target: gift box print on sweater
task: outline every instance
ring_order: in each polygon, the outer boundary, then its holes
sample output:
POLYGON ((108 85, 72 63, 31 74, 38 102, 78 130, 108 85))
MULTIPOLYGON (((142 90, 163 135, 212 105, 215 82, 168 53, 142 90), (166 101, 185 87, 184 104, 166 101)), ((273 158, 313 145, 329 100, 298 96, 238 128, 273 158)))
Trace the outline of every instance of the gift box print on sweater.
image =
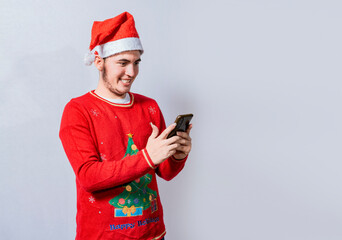
MULTIPOLYGON (((133 181, 123 187, 123 192, 109 201, 109 202, 114 208, 114 217, 126 217, 139 216, 143 215, 143 211, 151 207, 151 212, 154 212, 158 210, 157 201, 157 192, 147 187, 152 181, 152 174, 146 174, 140 178, 133 181)), ((126 152, 124 157, 131 155, 136 155, 139 151, 133 141, 133 134, 129 133, 128 136, 128 144, 126 152)))

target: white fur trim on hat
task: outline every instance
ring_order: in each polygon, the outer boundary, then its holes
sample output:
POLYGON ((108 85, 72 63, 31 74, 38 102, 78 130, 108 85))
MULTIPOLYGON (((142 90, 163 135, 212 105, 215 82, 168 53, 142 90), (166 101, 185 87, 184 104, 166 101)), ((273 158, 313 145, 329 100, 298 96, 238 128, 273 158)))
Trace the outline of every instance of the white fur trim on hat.
POLYGON ((109 42, 95 47, 93 51, 97 51, 100 57, 104 58, 121 52, 133 50, 140 50, 143 54, 143 50, 142 45, 139 38, 132 37, 130 38, 125 38, 114 41, 109 42))
POLYGON ((90 51, 87 53, 86 54, 84 58, 84 63, 89 66, 95 61, 95 56, 94 52, 90 51))

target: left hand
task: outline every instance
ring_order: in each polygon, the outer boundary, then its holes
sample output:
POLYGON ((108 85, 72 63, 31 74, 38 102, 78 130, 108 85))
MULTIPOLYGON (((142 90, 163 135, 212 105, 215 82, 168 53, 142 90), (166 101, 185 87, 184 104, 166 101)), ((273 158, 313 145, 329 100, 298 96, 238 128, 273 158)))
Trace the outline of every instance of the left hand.
POLYGON ((180 146, 176 148, 176 152, 173 156, 175 159, 180 160, 184 159, 190 153, 192 145, 192 140, 190 136, 189 135, 192 128, 192 124, 190 124, 186 132, 177 132, 177 136, 181 137, 182 138, 175 143, 178 143, 179 145, 180 146))

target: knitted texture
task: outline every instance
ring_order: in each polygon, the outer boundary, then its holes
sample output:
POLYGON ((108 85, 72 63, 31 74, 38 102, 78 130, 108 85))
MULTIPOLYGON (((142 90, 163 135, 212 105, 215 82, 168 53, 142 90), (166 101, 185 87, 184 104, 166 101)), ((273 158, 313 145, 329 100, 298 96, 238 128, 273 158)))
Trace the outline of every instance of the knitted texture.
POLYGON ((168 159, 158 166, 154 165, 146 149, 147 140, 152 132, 150 122, 157 125, 161 133, 165 128, 164 118, 157 104, 154 100, 138 94, 129 93, 131 97, 131 102, 127 104, 114 104, 100 97, 92 91, 80 97, 71 100, 65 107, 61 122, 60 137, 65 151, 76 176, 77 198, 77 228, 76 239, 115 239, 119 240, 138 239, 161 239, 165 234, 165 228, 163 218, 163 212, 156 179, 156 174, 169 181, 184 168, 185 161, 177 161, 172 158, 168 159))

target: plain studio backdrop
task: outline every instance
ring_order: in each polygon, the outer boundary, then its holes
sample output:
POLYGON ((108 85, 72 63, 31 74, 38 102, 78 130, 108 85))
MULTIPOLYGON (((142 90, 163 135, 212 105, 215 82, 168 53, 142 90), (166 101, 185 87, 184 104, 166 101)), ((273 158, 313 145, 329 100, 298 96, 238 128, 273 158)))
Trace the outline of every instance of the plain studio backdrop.
POLYGON ((185 168, 172 182, 158 181, 165 213, 168 240, 228 239, 241 240, 342 240, 341 143, 342 57, 342 2, 337 0, 292 0, 282 1, 263 0, 191 1, 187 0, 123 1, 4 1, 0 2, 0 130, 1 150, 0 233, 1 239, 47 239, 52 240, 75 239, 76 194, 75 178, 58 137, 60 120, 64 106, 71 99, 96 88, 99 74, 94 66, 87 67, 82 63, 89 46, 92 21, 108 19, 126 11, 134 15, 138 31, 145 50, 140 67, 140 72, 131 91, 146 95, 157 100, 163 112, 168 126, 181 113, 193 113, 193 149, 185 168))

